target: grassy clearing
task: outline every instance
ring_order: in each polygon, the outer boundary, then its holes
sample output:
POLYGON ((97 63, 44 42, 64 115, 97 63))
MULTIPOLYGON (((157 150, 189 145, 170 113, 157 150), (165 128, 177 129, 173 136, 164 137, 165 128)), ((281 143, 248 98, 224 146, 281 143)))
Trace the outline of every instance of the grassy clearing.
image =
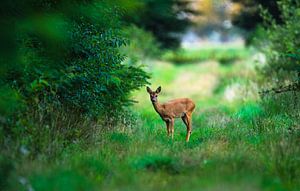
POLYGON ((300 149, 299 145, 300 141, 299 110, 299 106, 288 101, 293 95, 286 95, 259 100, 251 80, 255 72, 248 66, 252 59, 248 58, 241 61, 237 61, 229 65, 223 65, 216 61, 208 61, 191 64, 177 65, 164 61, 151 62, 152 74, 152 87, 162 85, 162 93, 159 98, 160 102, 178 97, 192 97, 196 102, 197 106, 193 119, 193 132, 189 143, 184 143, 185 128, 181 120, 176 120, 174 140, 170 140, 166 134, 165 125, 153 109, 146 90, 137 91, 134 96, 138 102, 132 109, 135 114, 136 125, 125 128, 117 128, 112 131, 103 130, 99 135, 97 143, 84 148, 74 145, 70 148, 66 148, 62 155, 53 161, 38 160, 31 162, 27 161, 17 167, 16 173, 11 173, 11 180, 17 180, 19 183, 8 182, 7 188, 14 190, 86 190, 225 190, 300 190, 300 149))
POLYGON ((231 64, 236 61, 244 59, 248 57, 249 55, 249 50, 247 49, 242 49, 239 47, 207 47, 209 48, 195 49, 181 49, 177 51, 171 51, 166 53, 162 58, 166 60, 176 64, 196 63, 200 61, 214 60, 219 62, 219 63, 224 65, 231 64))

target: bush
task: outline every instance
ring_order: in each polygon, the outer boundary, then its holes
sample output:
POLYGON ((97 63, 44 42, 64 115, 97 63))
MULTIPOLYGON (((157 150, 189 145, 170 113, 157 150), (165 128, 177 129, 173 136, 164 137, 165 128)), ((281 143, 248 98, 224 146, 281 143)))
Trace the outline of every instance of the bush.
POLYGON ((278 84, 285 85, 299 79, 298 73, 300 73, 300 63, 299 59, 295 59, 292 55, 298 54, 299 49, 300 45, 299 33, 300 29, 300 11, 299 7, 300 5, 298 1, 290 0, 283 0, 278 2, 281 14, 282 22, 278 24, 274 18, 265 10, 261 11, 264 18, 266 26, 266 33, 264 36, 265 40, 261 47, 262 51, 266 54, 267 58, 267 64, 261 71, 264 77, 265 84, 271 86, 269 85, 278 84))
POLYGON ((0 156, 0 186, 3 190, 4 189, 8 186, 8 182, 10 174, 14 169, 12 162, 13 161, 9 161, 7 160, 2 156, 0 156))
POLYGON ((108 8, 104 2, 97 2, 99 3, 81 4, 71 7, 76 10, 82 10, 77 16, 62 12, 63 18, 58 18, 54 15, 43 18, 39 21, 35 21, 29 20, 24 30, 19 32, 23 34, 22 41, 19 46, 21 59, 23 67, 18 69, 13 75, 17 74, 18 78, 11 76, 6 77, 6 82, 14 82, 16 88, 24 97, 26 102, 33 104, 42 102, 46 103, 62 105, 73 110, 90 115, 98 115, 108 110, 114 110, 129 103, 128 96, 131 91, 136 89, 146 83, 147 75, 139 68, 122 64, 124 57, 117 51, 120 46, 126 45, 126 41, 122 36, 117 12, 108 8), (63 24, 61 31, 55 31, 56 41, 52 42, 49 36, 40 36, 38 27, 35 27, 36 22, 50 22, 51 25, 46 27, 56 28, 63 24), (45 38, 50 45, 44 44, 42 38, 45 38), (53 47, 49 52, 47 46, 53 47), (53 46, 59 47, 56 51, 53 46))
POLYGON ((130 64, 136 64, 135 61, 142 61, 146 59, 153 58, 160 56, 161 52, 159 48, 160 46, 159 44, 151 33, 143 30, 134 25, 132 25, 132 26, 124 28, 123 31, 124 34, 130 41, 129 45, 121 48, 121 52, 127 55, 127 62, 130 64))
POLYGON ((23 147, 30 152, 29 156, 35 156, 39 153, 43 153, 49 156, 55 156, 71 143, 89 140, 99 119, 105 127, 112 127, 117 121, 124 108, 132 103, 129 97, 130 92, 139 88, 147 83, 148 75, 140 67, 124 64, 125 56, 120 53, 120 47, 127 45, 128 41, 122 31, 118 9, 114 7, 107 1, 85 1, 81 2, 57 1, 22 0, 17 2, 3 1, 0 6, 7 11, 0 20, 0 24, 9 31, 0 32, 1 39, 5 39, 14 45, 9 48, 0 48, 1 57, 0 78, 0 103, 1 145, 1 152, 8 151, 13 148, 18 152, 19 148, 23 147))

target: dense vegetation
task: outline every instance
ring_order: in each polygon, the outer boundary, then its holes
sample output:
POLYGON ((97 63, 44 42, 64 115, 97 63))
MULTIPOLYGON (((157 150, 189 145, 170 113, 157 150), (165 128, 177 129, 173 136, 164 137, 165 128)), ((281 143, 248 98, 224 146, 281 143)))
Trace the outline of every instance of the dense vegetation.
POLYGON ((279 10, 278 4, 276 0, 262 1, 264 0, 233 0, 233 2, 237 2, 242 4, 243 7, 248 7, 242 10, 234 19, 234 24, 241 28, 242 28, 249 31, 250 32, 254 30, 257 26, 262 24, 264 20, 265 19, 261 16, 259 6, 263 7, 263 8, 268 10, 273 17, 278 21, 282 20, 281 19, 280 16, 280 8, 279 10))
POLYGON ((265 53, 269 59, 267 65, 263 69, 263 75, 268 79, 265 81, 270 81, 272 84, 277 84, 279 80, 279 85, 285 85, 289 83, 295 82, 300 80, 300 67, 299 50, 300 44, 299 33, 300 25, 299 20, 300 16, 299 13, 300 1, 283 1, 278 3, 279 8, 282 13, 281 18, 283 21, 279 23, 274 18, 267 10, 262 11, 262 16, 264 16, 266 25, 266 38, 264 42, 266 45, 262 44, 261 48, 265 53))
POLYGON ((90 125, 100 120, 105 126, 109 127, 117 123, 124 107, 131 103, 129 96, 130 92, 139 88, 147 83, 148 75, 138 66, 123 64, 125 56, 121 54, 119 48, 127 44, 128 40, 121 32, 121 26, 118 9, 111 9, 110 4, 104 1, 78 2, 70 4, 66 2, 22 1, 18 2, 3 2, 4 15, 1 19, 3 26, 7 31, 3 31, 2 37, 12 47, 2 47, 1 72, 1 131, 1 151, 9 156, 14 149, 23 148, 29 152, 31 157, 35 157, 40 154, 44 154, 48 157, 56 156, 67 146, 75 141, 85 142, 94 133, 89 127, 81 128, 88 120, 90 125))
POLYGON ((171 36, 187 27, 188 21, 177 15, 184 10, 188 11, 188 1, 158 1, 148 0, 142 1, 112 0, 63 1, 21 0, 16 2, 1 1, 0 34, 0 184, 1 190, 178 190, 281 190, 299 190, 300 169, 299 82, 299 47, 300 5, 298 1, 284 0, 278 2, 275 15, 262 8, 261 13, 265 26, 261 31, 264 35, 254 48, 231 45, 193 49, 161 50, 160 47, 177 47, 178 36, 171 36), (181 121, 176 121, 174 141, 166 136, 165 125, 154 110, 144 87, 149 82, 153 87, 162 85, 162 92, 158 99, 162 102, 184 96, 192 98, 197 106, 193 118, 193 130, 189 144, 184 142, 185 126, 181 121))

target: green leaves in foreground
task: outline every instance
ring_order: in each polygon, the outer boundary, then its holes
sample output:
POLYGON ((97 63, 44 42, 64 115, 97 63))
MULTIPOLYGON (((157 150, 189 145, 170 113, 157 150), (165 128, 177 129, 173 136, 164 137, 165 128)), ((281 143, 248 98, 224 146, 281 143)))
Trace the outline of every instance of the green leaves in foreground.
MULTIPOLYGON (((17 110, 21 108, 22 104, 23 105, 21 96, 17 93, 17 91, 7 86, 3 86, 1 87, 0 88, 0 116, 3 115, 1 116, 9 115, 13 113, 17 110)), ((1 118, 0 120, 1 122, 1 118)))
POLYGON ((35 176, 31 178, 31 183, 34 189, 40 191, 51 191, 55 190, 72 191, 85 191, 94 190, 92 182, 87 179, 88 178, 75 171, 71 170, 58 170, 54 173, 47 174, 47 173, 42 176, 35 176))
POLYGON ((24 0, 11 4, 5 2, 2 6, 7 6, 8 12, 5 18, 14 22, 4 22, 6 28, 11 29, 11 33, 1 33, 2 37, 14 42, 14 47, 9 50, 11 54, 4 54, 4 47, 0 53, 5 56, 1 60, 1 84, 8 84, 1 88, 1 95, 7 104, 16 107, 13 108, 0 104, 1 112, 17 110, 17 98, 28 107, 36 106, 42 103, 46 105, 58 105, 89 116, 96 116, 108 110, 114 111, 130 103, 129 96, 130 92, 139 88, 147 83, 148 75, 140 68, 123 64, 125 56, 120 54, 119 48, 128 44, 128 40, 124 38, 120 21, 119 10, 106 1, 91 1, 84 3, 78 2, 69 4, 68 1, 56 2, 45 2, 24 0), (18 9, 22 17, 10 9, 18 9), (18 8, 23 5, 23 10, 18 8), (12 60, 9 55, 14 55, 12 60), (10 100, 5 99, 10 96, 10 100))

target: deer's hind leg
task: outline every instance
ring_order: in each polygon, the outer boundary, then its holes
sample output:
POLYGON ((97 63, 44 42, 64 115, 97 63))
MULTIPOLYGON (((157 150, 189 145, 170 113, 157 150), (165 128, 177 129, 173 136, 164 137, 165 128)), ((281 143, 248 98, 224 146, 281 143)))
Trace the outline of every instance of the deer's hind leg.
POLYGON ((188 122, 189 126, 188 124, 187 133, 186 140, 188 143, 192 130, 192 113, 188 114, 187 113, 187 118, 188 122))
POLYGON ((185 113, 181 118, 182 120, 186 126, 187 128, 188 126, 188 121, 185 113))
POLYGON ((186 141, 187 142, 188 142, 191 134, 192 129, 192 125, 191 122, 192 122, 191 118, 191 114, 185 114, 182 118, 182 119, 185 124, 187 128, 186 141))

